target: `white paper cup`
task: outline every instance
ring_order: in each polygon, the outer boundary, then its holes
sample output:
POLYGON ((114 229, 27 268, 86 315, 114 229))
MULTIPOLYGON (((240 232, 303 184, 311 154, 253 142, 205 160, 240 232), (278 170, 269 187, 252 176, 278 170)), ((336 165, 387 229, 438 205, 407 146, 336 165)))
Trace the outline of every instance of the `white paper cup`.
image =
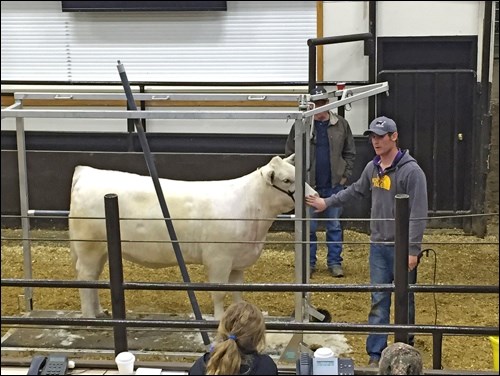
POLYGON ((115 361, 117 365, 118 369, 120 375, 133 375, 134 373, 134 369, 135 355, 130 352, 121 352, 116 356, 115 361))
POLYGON ((318 193, 307 183, 305 185, 305 196, 314 195, 316 195, 317 197, 318 193))
POLYGON ((329 358, 334 356, 332 349, 325 347, 320 347, 322 348, 318 348, 314 353, 314 358, 329 358))

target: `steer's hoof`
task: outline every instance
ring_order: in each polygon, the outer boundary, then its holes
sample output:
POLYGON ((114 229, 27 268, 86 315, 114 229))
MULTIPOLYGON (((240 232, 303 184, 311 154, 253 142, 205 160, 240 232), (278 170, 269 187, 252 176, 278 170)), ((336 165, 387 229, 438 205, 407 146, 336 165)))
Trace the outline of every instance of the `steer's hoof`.
POLYGON ((104 310, 96 314, 96 318, 109 318, 111 316, 108 310, 104 310))

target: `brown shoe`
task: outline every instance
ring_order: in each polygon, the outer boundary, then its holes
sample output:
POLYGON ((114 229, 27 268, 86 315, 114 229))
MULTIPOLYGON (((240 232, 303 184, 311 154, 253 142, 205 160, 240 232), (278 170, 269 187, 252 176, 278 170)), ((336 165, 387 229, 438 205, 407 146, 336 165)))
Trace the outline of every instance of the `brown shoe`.
POLYGON ((312 278, 314 273, 316 272, 316 268, 314 267, 310 267, 310 278, 312 278))
POLYGON ((368 367, 373 368, 378 368, 379 366, 379 359, 374 357, 370 357, 368 364, 368 367))

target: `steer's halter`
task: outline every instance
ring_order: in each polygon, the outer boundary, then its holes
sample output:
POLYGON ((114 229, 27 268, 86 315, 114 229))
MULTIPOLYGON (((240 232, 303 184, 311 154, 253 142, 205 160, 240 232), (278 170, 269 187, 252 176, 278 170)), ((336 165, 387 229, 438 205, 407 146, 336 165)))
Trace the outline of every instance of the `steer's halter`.
MULTIPOLYGON (((281 188, 275 185, 273 181, 274 181, 274 171, 271 178, 271 186, 276 189, 286 194, 287 195, 295 202, 294 195, 295 192, 288 191, 281 188)), ((260 172, 260 167, 259 169, 260 173, 263 178, 265 178, 264 177, 261 170, 260 172)))
POLYGON ((273 184, 272 183, 272 187, 273 187, 278 190, 286 194, 295 202, 294 195, 295 192, 287 191, 273 184))

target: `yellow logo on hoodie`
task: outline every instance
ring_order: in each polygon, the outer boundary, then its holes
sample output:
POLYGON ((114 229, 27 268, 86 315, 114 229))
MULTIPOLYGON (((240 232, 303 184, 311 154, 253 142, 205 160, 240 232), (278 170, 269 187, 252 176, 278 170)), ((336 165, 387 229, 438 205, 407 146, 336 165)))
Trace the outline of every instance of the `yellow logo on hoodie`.
POLYGON ((372 181, 373 187, 376 187, 387 190, 390 190, 391 186, 391 180, 389 176, 388 175, 384 175, 381 177, 376 177, 372 178, 372 181))

